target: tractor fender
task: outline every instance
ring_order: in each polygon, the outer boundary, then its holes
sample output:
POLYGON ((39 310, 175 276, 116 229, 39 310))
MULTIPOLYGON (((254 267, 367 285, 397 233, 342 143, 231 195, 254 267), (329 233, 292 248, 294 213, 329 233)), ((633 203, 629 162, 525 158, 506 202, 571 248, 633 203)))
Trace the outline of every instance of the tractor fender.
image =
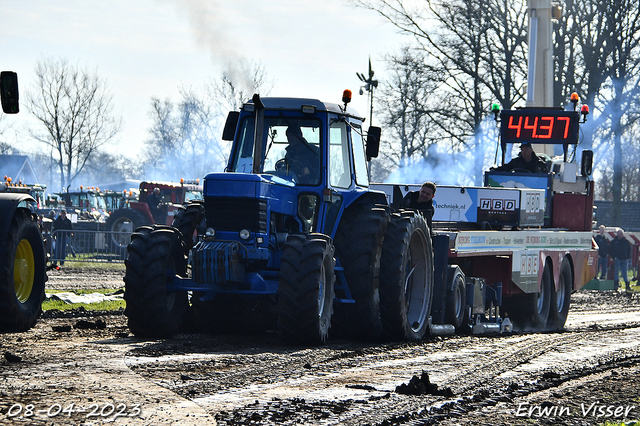
MULTIPOLYGON (((16 211, 21 203, 35 202, 34 198, 28 194, 16 193, 0 193, 0 235, 3 241, 9 231, 10 225, 16 211)), ((0 260, 5 258, 4 257, 5 244, 0 244, 0 260)))

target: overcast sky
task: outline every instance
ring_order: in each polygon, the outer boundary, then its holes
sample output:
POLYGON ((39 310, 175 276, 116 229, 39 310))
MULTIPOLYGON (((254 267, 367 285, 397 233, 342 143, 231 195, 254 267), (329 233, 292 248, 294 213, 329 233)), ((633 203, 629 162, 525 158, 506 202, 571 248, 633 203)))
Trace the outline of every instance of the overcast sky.
POLYGON ((355 72, 367 73, 369 55, 377 78, 383 78, 385 73, 383 58, 409 40, 397 34, 393 28, 374 13, 349 6, 345 0, 234 0, 0 0, 0 69, 18 72, 22 104, 20 115, 4 117, 1 126, 6 129, 2 139, 12 139, 16 133, 18 147, 26 147, 25 125, 34 125, 24 101, 35 80, 34 70, 38 61, 46 59, 66 59, 72 65, 96 71, 106 81, 113 96, 114 113, 124 119, 116 148, 136 155, 140 152, 150 126, 149 110, 151 97, 178 99, 178 88, 182 86, 202 87, 207 80, 219 77, 224 69, 245 59, 263 65, 269 79, 275 82, 271 96, 309 97, 339 103, 343 89, 350 88, 354 93, 353 106, 363 115, 368 116, 366 98, 357 94, 360 84, 355 72))

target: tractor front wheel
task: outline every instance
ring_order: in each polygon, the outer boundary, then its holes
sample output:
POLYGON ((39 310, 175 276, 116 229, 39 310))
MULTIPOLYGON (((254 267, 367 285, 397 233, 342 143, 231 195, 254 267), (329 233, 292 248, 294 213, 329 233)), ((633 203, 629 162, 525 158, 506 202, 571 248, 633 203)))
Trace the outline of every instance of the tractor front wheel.
POLYGON ((181 236, 178 231, 168 226, 155 225, 138 228, 131 236, 131 242, 128 246, 128 256, 125 262, 126 270, 124 279, 126 307, 125 311, 130 329, 136 336, 150 338, 169 338, 179 331, 188 302, 186 291, 171 291, 170 287, 175 276, 186 276, 186 260, 181 236))
POLYGON ((311 234, 302 242, 298 236, 290 237, 283 247, 280 276, 280 282, 277 294, 278 298, 278 326, 285 340, 298 344, 322 344, 327 342, 333 309, 335 275, 334 270, 335 265, 333 244, 328 237, 318 234, 311 234))

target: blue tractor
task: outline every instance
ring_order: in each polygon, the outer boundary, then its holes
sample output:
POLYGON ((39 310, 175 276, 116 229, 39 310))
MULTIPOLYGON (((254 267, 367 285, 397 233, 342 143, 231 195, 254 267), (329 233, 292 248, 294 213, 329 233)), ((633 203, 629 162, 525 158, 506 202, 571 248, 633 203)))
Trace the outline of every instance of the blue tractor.
POLYGON ((176 214, 172 226, 141 226, 132 235, 126 262, 126 313, 131 331, 140 337, 168 337, 182 330, 231 330, 251 318, 248 328, 275 325, 286 341, 303 344, 322 344, 331 336, 373 340, 420 340, 427 333, 433 292, 433 254, 430 231, 422 214, 411 211, 392 211, 383 192, 369 189, 368 161, 378 154, 380 128, 370 126, 366 133, 362 127, 364 119, 347 106, 352 92, 344 91, 343 106, 311 99, 254 97, 238 111, 229 112, 222 139, 234 141, 225 173, 208 173, 203 184, 204 201, 185 204, 176 214))

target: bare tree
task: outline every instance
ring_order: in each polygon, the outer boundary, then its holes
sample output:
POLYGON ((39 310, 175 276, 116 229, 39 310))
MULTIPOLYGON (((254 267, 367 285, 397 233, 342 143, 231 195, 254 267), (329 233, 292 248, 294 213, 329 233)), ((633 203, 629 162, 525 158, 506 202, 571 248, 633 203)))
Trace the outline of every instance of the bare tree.
POLYGON ((249 67, 238 67, 235 74, 225 73, 217 80, 212 80, 201 89, 187 88, 180 88, 181 100, 177 103, 167 100, 152 99, 152 113, 153 123, 144 156, 145 174, 148 179, 170 176, 191 178, 202 177, 211 171, 221 171, 225 168, 230 146, 219 137, 228 111, 237 109, 255 93, 261 92, 266 96, 271 89, 272 83, 268 81, 263 67, 252 63, 249 67))
MULTIPOLYGON (((15 154, 19 151, 10 143, 0 140, 0 155, 6 155, 15 154)), ((7 128, 3 128, 3 122, 5 118, 4 114, 0 114, 0 138, 3 138, 4 134, 7 130, 7 128)))
POLYGON ((237 110, 245 103, 251 99, 254 93, 258 93, 262 96, 267 96, 273 88, 274 82, 269 79, 263 65, 257 63, 240 61, 236 67, 227 69, 217 80, 213 80, 208 83, 206 89, 210 97, 214 100, 216 109, 224 115, 229 111, 237 110))
MULTIPOLYGON (((599 181, 606 190, 603 194, 613 201, 611 215, 614 226, 621 223, 621 201, 631 199, 633 192, 628 190, 630 183, 633 179, 633 169, 627 164, 635 143, 636 124, 640 113, 638 105, 640 101, 639 81, 640 67, 640 6, 636 0, 586 0, 582 1, 566 0, 567 16, 556 31, 556 40, 563 44, 554 50, 565 59, 568 66, 562 90, 565 94, 574 89, 593 109, 588 122, 582 126, 582 144, 585 149, 593 149, 596 155, 596 169, 605 176, 599 181)), ((560 72, 564 64, 560 62, 558 70, 560 72)))
POLYGON ((526 75, 526 8, 522 1, 492 0, 456 0, 452 1, 432 0, 418 3, 405 0, 351 0, 354 4, 377 12, 402 32, 412 37, 416 43, 416 50, 420 50, 432 68, 431 74, 437 77, 437 89, 428 96, 438 100, 439 110, 432 113, 431 117, 439 128, 434 135, 442 142, 450 144, 451 150, 469 152, 473 160, 471 168, 476 184, 480 183, 483 167, 488 159, 484 121, 493 102, 497 101, 507 110, 524 97, 522 90, 526 75))
POLYGON ((111 141, 120 129, 120 120, 112 116, 112 98, 107 89, 106 83, 94 72, 73 67, 65 60, 56 60, 51 59, 38 62, 36 68, 37 81, 35 90, 27 94, 27 108, 44 127, 45 131, 30 129, 31 136, 54 150, 60 175, 61 186, 64 187, 72 183, 74 179, 83 169, 87 162, 99 147, 111 141))

